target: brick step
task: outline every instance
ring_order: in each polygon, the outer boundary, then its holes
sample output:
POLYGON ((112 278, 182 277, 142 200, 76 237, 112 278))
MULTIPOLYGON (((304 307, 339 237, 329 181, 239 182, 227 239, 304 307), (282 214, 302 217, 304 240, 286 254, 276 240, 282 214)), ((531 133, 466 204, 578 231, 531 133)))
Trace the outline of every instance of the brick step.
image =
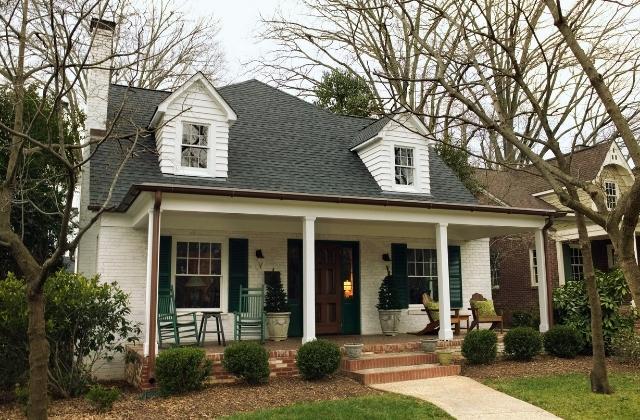
POLYGON ((437 362, 437 355, 433 353, 402 352, 404 353, 363 354, 360 359, 354 359, 342 358, 341 369, 345 371, 352 372, 365 369, 382 368, 425 364, 437 362))
POLYGON ((460 365, 455 365, 443 366, 436 364, 421 364, 415 365, 366 369, 350 372, 347 374, 364 385, 424 379, 437 377, 458 375, 461 369, 460 365))

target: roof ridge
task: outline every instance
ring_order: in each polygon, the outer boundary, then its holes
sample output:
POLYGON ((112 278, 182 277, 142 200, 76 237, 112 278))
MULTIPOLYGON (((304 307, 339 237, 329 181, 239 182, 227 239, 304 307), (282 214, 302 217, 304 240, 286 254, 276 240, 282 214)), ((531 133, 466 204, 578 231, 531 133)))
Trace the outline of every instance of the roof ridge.
POLYGON ((156 92, 171 93, 174 91, 162 89, 156 89, 127 85, 119 83, 110 83, 110 86, 119 87, 130 89, 142 90, 156 92))

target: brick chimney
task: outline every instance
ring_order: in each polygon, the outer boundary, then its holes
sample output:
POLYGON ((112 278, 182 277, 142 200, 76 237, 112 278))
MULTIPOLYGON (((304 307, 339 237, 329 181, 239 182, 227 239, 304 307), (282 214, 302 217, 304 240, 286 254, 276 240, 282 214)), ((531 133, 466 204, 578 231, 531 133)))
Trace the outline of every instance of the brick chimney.
POLYGON ((95 18, 91 18, 90 27, 91 35, 93 40, 88 55, 87 66, 89 67, 87 77, 88 77, 87 96, 86 101, 87 105, 86 128, 89 133, 92 129, 105 130, 106 128, 108 97, 112 62, 111 58, 112 54, 112 50, 113 36, 115 28, 115 23, 110 21, 95 18))

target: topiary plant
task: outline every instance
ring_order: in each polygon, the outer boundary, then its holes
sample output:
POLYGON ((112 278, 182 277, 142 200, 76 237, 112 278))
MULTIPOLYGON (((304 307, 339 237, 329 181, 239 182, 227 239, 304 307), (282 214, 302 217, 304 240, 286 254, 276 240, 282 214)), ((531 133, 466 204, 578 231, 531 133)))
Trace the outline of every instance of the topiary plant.
POLYGON ((504 351, 507 356, 515 360, 528 361, 540 353, 542 349, 542 338, 540 333, 532 328, 528 327, 518 327, 508 331, 504 338, 504 351))
POLYGON ((341 356, 340 349, 337 344, 324 340, 315 340, 302 345, 297 353, 296 359, 296 363, 301 375, 308 380, 314 380, 322 378, 337 371, 340 364, 341 356))
POLYGON ((206 358, 206 354, 203 349, 191 347, 175 347, 163 351, 157 356, 155 374, 158 382, 160 393, 164 395, 177 394, 199 389, 201 388, 204 381, 211 372, 212 362, 206 358))
POLYGON ((268 363, 269 356, 267 350, 259 344, 254 342, 238 342, 226 347, 222 363, 225 370, 240 377, 250 384, 267 383, 270 374, 269 361, 268 363))
POLYGON ((496 359, 497 353, 497 337, 496 333, 490 330, 473 330, 466 335, 462 347, 462 354, 470 364, 487 364, 492 362, 496 359))
POLYGON ((396 289, 393 284, 393 279, 392 274, 388 273, 383 280, 379 288, 378 295, 378 304, 376 305, 377 309, 382 310, 393 310, 402 309, 402 305, 398 296, 395 291, 396 289))
POLYGON ((543 341, 546 352, 552 355, 563 358, 574 358, 585 348, 585 342, 582 336, 574 327, 565 325, 556 325, 544 334, 543 341))
POLYGON ((287 296, 285 292, 279 275, 273 275, 269 276, 265 276, 265 284, 266 288, 265 301, 265 311, 268 313, 279 313, 288 312, 287 296))

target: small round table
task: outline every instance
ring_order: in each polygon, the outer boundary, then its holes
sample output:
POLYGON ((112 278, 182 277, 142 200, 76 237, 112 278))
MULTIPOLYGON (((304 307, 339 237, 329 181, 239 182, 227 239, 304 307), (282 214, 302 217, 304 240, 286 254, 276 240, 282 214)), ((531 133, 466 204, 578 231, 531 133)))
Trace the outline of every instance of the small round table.
POLYGON ((223 325, 221 316, 222 312, 213 310, 209 311, 205 310, 206 311, 200 311, 202 315, 200 326, 198 334, 198 342, 202 345, 204 344, 205 336, 207 332, 212 333, 216 333, 217 337, 218 345, 226 346, 226 344, 223 325), (209 318, 215 318, 216 322, 216 330, 207 330, 207 324, 209 318))

